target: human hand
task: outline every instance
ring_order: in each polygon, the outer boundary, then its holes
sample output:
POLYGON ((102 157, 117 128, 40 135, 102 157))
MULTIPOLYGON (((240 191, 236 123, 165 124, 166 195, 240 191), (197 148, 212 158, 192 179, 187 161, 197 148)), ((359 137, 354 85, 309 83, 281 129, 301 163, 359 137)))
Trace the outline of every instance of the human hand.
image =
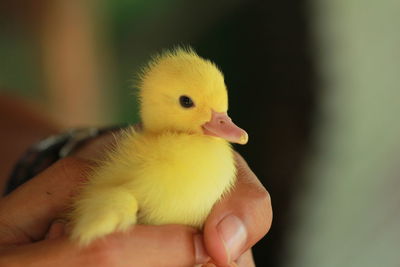
MULTIPOLYGON (((207 254, 212 258, 211 262, 219 266, 228 266, 236 262, 241 266, 250 266, 254 265, 251 252, 251 247, 263 237, 268 232, 272 222, 272 213, 271 200, 269 194, 251 170, 245 161, 239 154, 235 152, 235 157, 238 173, 236 186, 229 195, 216 204, 205 222, 203 239, 206 249, 207 254)), ((116 140, 109 135, 102 140, 97 140, 89 145, 92 149, 85 148, 78 152, 79 156, 85 158, 92 156, 88 151, 97 150, 97 155, 103 154, 101 150, 104 146, 104 143, 111 143, 116 140)))
POLYGON ((238 156, 239 175, 238 184, 232 194, 215 206, 205 225, 204 232, 204 244, 202 235, 190 227, 173 225, 161 226, 135 226, 126 234, 114 233, 101 240, 95 242, 87 248, 82 249, 62 235, 53 233, 57 231, 54 223, 47 240, 43 240, 50 224, 62 213, 77 185, 84 179, 91 164, 84 158, 93 158, 93 154, 86 152, 99 150, 104 146, 104 142, 97 140, 91 144, 91 149, 84 149, 73 158, 67 158, 60 161, 14 192, 0 201, 0 245, 4 248, 0 253, 0 265, 14 264, 19 265, 27 264, 45 266, 78 266, 83 265, 106 266, 192 266, 196 263, 204 263, 207 259, 206 251, 219 266, 226 266, 229 261, 237 259, 239 263, 251 262, 251 256, 248 252, 238 257, 266 233, 269 227, 272 216, 268 195, 245 164, 243 160, 238 156), (235 239, 242 247, 233 249, 229 255, 226 251, 217 229, 221 228, 229 228, 232 235, 236 230, 228 225, 219 223, 227 214, 233 214, 243 222, 245 231, 239 231, 246 234, 244 240, 235 239))
POLYGON ((257 242, 268 232, 272 222, 272 212, 271 201, 268 193, 240 155, 235 153, 236 162, 238 170, 237 182, 233 191, 227 196, 215 205, 211 213, 207 218, 204 229, 204 239, 206 250, 211 257, 213 262, 220 266, 225 266, 234 265, 233 262, 237 262, 239 266, 254 266, 250 250, 253 245, 257 242))
POLYGON ((206 261, 206 255, 201 253, 202 242, 198 232, 192 228, 179 225, 151 226, 137 225, 126 233, 114 233, 108 236, 103 240, 98 240, 86 248, 81 248, 63 235, 57 223, 53 225, 46 239, 46 234, 52 222, 63 213, 78 184, 84 179, 90 165, 88 161, 76 158, 64 158, 33 179, 20 187, 0 201, 0 266, 140 266, 193 266, 196 262, 200 263, 206 261))

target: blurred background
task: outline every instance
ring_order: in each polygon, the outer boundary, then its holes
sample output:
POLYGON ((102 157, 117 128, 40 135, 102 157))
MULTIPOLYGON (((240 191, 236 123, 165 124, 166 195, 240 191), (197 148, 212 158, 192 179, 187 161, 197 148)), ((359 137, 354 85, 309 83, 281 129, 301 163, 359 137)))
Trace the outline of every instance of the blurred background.
POLYGON ((251 135, 249 145, 237 147, 271 194, 274 208, 274 221, 270 233, 254 247, 254 255, 258 266, 316 267, 357 266, 399 266, 400 229, 400 122, 400 2, 395 0, 343 0, 329 1, 247 0, 195 1, 173 0, 1 0, 0 8, 0 94, 18 96, 38 107, 63 128, 138 122, 137 104, 132 83, 135 73, 155 52, 181 44, 190 45, 202 56, 213 60, 224 72, 230 96, 230 116, 251 135))

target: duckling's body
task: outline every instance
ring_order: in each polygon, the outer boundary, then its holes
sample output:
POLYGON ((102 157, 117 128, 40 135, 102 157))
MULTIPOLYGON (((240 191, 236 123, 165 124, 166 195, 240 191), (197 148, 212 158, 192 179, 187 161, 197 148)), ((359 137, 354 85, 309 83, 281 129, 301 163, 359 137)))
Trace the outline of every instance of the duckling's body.
POLYGON ((221 77, 213 75, 214 80, 206 79, 207 84, 213 88, 201 92, 203 86, 191 88, 193 84, 189 83, 186 87, 179 84, 182 79, 188 81, 194 75, 201 81, 202 72, 210 68, 213 73, 220 73, 211 62, 200 58, 191 50, 176 50, 175 52, 157 58, 146 72, 144 80, 141 86, 143 131, 136 131, 132 128, 126 131, 119 140, 116 148, 109 152, 105 161, 93 170, 79 197, 74 204, 72 238, 77 240, 82 244, 88 244, 94 239, 117 230, 124 230, 135 223, 156 225, 165 224, 183 224, 201 228, 213 205, 234 186, 236 170, 231 146, 226 140, 234 139, 242 143, 248 142, 245 132, 232 123, 225 113, 227 108, 226 89, 221 77), (168 60, 175 62, 171 68, 156 68, 168 64, 168 60), (194 98, 193 106, 187 99, 187 94, 194 98), (190 70, 181 69, 185 62, 189 64, 190 70), (165 82, 161 84, 156 80, 161 78, 165 82), (169 81, 168 75, 176 77, 169 81), (151 105, 155 105, 153 110, 158 110, 152 113, 151 105), (207 102, 213 103, 211 107, 207 102))

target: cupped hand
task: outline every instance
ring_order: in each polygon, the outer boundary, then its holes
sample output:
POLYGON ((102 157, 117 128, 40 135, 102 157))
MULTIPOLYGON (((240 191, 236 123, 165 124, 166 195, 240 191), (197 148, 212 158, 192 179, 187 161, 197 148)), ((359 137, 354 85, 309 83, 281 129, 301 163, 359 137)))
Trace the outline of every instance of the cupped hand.
POLYGON ((63 229, 60 223, 51 224, 63 214, 78 186, 85 178, 92 164, 90 160, 100 156, 105 148, 115 140, 111 135, 96 140, 83 148, 73 157, 62 159, 30 181, 0 200, 0 266, 21 266, 25 265, 52 266, 190 266, 210 261, 218 266, 226 266, 238 264, 242 266, 253 266, 250 249, 269 229, 272 218, 272 212, 269 195, 240 156, 236 155, 238 170, 238 180, 233 192, 216 204, 206 222, 203 234, 190 227, 178 225, 153 226, 137 225, 125 233, 115 233, 94 242, 86 248, 80 248, 63 235, 63 229))
MULTIPOLYGON (((68 239, 66 235, 56 235, 48 231, 53 221, 64 213, 71 197, 75 192, 77 186, 85 177, 90 165, 86 160, 74 158, 64 158, 4 198, 0 202, 0 266, 139 266, 192 266, 207 260, 202 244, 201 236, 194 228, 178 225, 154 226, 136 226, 126 233, 114 233, 101 240, 94 242, 86 248, 82 248, 68 239)), ((57 228, 55 223, 51 229, 57 228)))

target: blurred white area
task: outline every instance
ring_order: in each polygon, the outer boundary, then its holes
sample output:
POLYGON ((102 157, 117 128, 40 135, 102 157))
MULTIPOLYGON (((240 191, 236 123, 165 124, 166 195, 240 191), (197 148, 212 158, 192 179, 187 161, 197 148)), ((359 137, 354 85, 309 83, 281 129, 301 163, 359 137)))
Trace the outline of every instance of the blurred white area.
POLYGON ((309 3, 315 35, 315 49, 317 49, 317 67, 321 77, 320 111, 315 139, 317 143, 309 161, 309 171, 305 174, 308 182, 301 192, 293 219, 293 231, 288 234, 293 240, 288 240, 291 245, 286 255, 287 262, 285 266, 302 267, 382 267, 400 266, 400 89, 400 0, 341 0, 331 1, 313 0, 309 3))

